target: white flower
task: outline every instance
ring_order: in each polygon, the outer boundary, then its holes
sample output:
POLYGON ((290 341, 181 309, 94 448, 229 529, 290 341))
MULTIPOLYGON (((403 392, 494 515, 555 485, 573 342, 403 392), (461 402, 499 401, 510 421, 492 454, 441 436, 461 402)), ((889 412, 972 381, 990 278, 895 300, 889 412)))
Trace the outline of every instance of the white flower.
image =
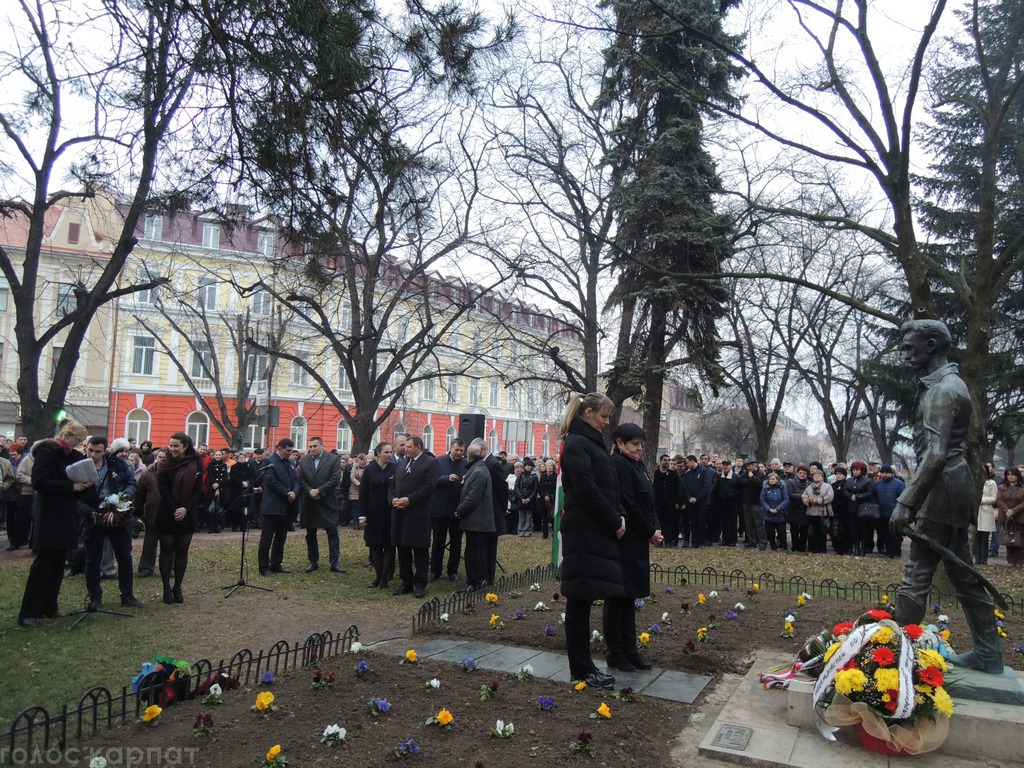
POLYGON ((114 505, 118 504, 119 498, 119 493, 114 493, 105 497, 104 501, 109 504, 114 505))
POLYGON ((713 590, 709 593, 708 597, 711 599, 715 599, 719 596, 717 592, 713 590))
POLYGON ((355 654, 360 652, 363 647, 361 643, 357 641, 352 643, 350 648, 350 652, 355 654))
POLYGON ((532 665, 524 665, 520 670, 520 674, 527 675, 533 675, 534 671, 532 665))
POLYGON ((220 685, 215 683, 209 687, 208 692, 211 696, 220 697, 222 694, 222 689, 220 685))
POLYGON ((565 622, 565 618, 566 616, 565 612, 562 612, 560 615, 560 620, 563 624, 565 622))
POLYGON ((439 679, 433 678, 427 682, 430 688, 437 689, 439 688, 441 684, 439 679))
POLYGON ((948 615, 942 614, 937 617, 937 620, 941 623, 948 623, 949 619, 948 615))
POLYGON ((445 623, 449 621, 449 614, 447 613, 442 613, 439 618, 441 622, 445 623))
POLYGON ((538 592, 542 589, 539 583, 533 583, 530 587, 530 591, 538 592))
POLYGON ((89 763, 89 768, 106 768, 107 764, 107 760, 101 756, 96 756, 91 759, 89 763))
POLYGON ((800 595, 806 600, 812 600, 813 598, 811 594, 805 592, 800 595))
POLYGON ((543 601, 539 601, 535 606, 534 611, 545 611, 549 610, 543 601))
POLYGON ((737 602, 734 607, 736 611, 740 612, 745 611, 745 607, 742 603, 738 602, 737 602))
POLYGON ((785 618, 785 621, 791 623, 795 621, 796 621, 796 617, 792 614, 788 614, 785 618))
POLYGON ((347 730, 336 724, 326 727, 322 735, 321 742, 331 744, 342 741, 346 738, 347 730))
POLYGON ((496 725, 494 731, 495 735, 501 738, 510 738, 514 733, 514 725, 512 722, 506 723, 500 719, 496 721, 496 725))
POLYGON ((670 622, 670 616, 668 612, 663 612, 661 619, 662 622, 670 622))

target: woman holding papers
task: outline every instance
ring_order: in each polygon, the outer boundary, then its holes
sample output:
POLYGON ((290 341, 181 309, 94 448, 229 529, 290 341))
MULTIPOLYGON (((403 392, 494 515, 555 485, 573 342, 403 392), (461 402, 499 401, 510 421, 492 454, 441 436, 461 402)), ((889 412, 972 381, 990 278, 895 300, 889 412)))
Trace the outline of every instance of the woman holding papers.
POLYGON ((79 521, 77 496, 92 486, 91 482, 75 482, 68 475, 67 468, 85 458, 76 448, 86 439, 86 428, 72 419, 61 422, 56 439, 39 440, 31 449, 33 460, 31 479, 35 495, 36 518, 33 537, 33 547, 38 553, 31 567, 26 585, 18 620, 19 625, 26 627, 38 627, 40 618, 59 618, 58 599, 63 577, 67 552, 77 546, 79 521))

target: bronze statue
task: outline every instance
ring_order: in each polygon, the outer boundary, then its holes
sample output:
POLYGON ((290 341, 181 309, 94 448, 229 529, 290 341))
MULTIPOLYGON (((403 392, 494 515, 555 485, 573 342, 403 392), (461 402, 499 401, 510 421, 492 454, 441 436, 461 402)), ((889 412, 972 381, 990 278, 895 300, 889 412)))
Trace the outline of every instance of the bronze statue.
POLYGON ((952 340, 946 324, 932 320, 914 320, 901 326, 903 359, 921 374, 914 411, 913 438, 918 470, 897 501, 889 526, 894 534, 911 536, 910 556, 896 603, 895 619, 899 624, 919 623, 924 619, 926 602, 936 568, 942 559, 968 620, 974 648, 951 659, 957 665, 994 674, 1003 673, 1002 648, 996 624, 993 600, 986 588, 987 582, 973 567, 968 531, 977 509, 973 476, 965 455, 972 408, 970 394, 955 365, 947 360, 952 340))

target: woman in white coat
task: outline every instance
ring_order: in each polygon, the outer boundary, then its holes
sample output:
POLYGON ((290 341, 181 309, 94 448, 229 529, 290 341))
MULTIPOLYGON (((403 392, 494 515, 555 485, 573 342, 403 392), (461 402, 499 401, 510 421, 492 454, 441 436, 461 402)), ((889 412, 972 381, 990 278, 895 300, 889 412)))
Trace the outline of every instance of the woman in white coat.
POLYGON ((977 519, 974 556, 976 564, 987 564, 990 552, 990 537, 996 530, 994 503, 998 495, 998 489, 994 479, 994 467, 987 463, 984 467, 985 479, 977 519))

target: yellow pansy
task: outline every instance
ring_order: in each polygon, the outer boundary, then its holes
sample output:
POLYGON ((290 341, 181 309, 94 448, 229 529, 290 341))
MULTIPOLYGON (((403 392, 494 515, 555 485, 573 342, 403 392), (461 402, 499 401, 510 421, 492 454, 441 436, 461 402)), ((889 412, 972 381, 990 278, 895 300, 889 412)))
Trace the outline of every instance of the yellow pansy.
POLYGON ((607 719, 611 719, 611 714, 610 709, 606 703, 602 702, 597 711, 598 714, 607 719))
POLYGON ((411 649, 406 651, 405 658, 408 662, 413 663, 417 662, 417 652, 411 649))
POLYGON ((639 642, 645 644, 649 643, 650 637, 649 633, 645 632, 641 632, 639 636, 639 642))
POLYGON ((587 687, 585 682, 583 681, 579 681, 574 687, 576 691, 583 691, 587 687))
POLYGON ((157 705, 150 705, 145 711, 142 717, 144 722, 151 722, 160 716, 162 708, 157 705))
POLYGON ((997 608, 995 608, 994 611, 995 616, 999 619, 1004 619, 1005 615, 997 608))
POLYGON ((844 695, 848 695, 853 692, 863 690, 868 680, 867 676, 859 669, 851 669, 838 672, 835 678, 835 682, 836 690, 844 695))
POLYGON ((828 648, 824 656, 824 661, 827 663, 834 654, 842 645, 843 643, 835 642, 828 648))
POLYGON ((802 595, 800 595, 797 599, 797 605, 801 607, 805 606, 807 601, 806 602, 806 598, 802 595))
POLYGON ((437 718, 438 724, 442 726, 446 726, 450 724, 454 719, 452 714, 445 707, 438 713, 437 718))
POLYGON ((698 603, 702 605, 705 604, 707 599, 704 593, 700 593, 698 596, 698 603))
POLYGON ((784 625, 784 630, 789 633, 793 633, 794 631, 794 625, 790 622, 786 622, 784 625))
POLYGON ((951 635, 950 630, 944 629, 939 632, 939 636, 943 639, 948 641, 951 635))
POLYGON ((881 603, 884 605, 888 605, 890 600, 888 595, 887 594, 883 594, 881 598, 881 603))
POLYGON ((759 583, 754 583, 752 587, 753 591, 756 593, 760 591, 760 587, 759 583))
POLYGON ((282 748, 280 744, 278 744, 271 747, 268 751, 266 755, 266 762, 273 762, 278 756, 281 752, 282 748))
POLYGON ((275 699, 274 694, 268 691, 258 693, 255 704, 257 711, 265 711, 269 710, 275 699))
POLYGON ((493 593, 487 593, 485 596, 485 601, 490 604, 494 604, 498 602, 499 599, 497 594, 493 593))
POLYGON ((500 618, 498 614, 492 614, 490 618, 490 624, 492 627, 494 626, 499 622, 500 618))

